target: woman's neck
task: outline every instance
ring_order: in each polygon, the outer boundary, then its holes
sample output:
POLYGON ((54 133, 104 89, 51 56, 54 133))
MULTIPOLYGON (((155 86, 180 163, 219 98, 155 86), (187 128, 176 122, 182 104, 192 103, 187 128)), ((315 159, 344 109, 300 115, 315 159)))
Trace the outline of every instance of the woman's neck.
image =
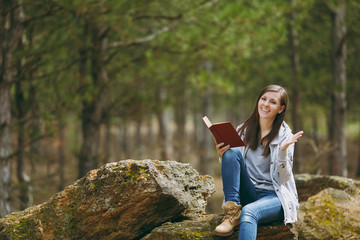
POLYGON ((259 120, 261 135, 261 139, 267 135, 271 130, 273 125, 273 121, 275 120, 263 119, 265 118, 260 118, 259 120))

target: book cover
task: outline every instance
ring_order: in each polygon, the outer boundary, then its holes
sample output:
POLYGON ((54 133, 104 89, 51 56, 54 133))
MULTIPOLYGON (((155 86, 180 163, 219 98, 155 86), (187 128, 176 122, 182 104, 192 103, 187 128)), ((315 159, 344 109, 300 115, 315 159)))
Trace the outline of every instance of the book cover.
POLYGON ((203 119, 204 122, 208 128, 212 133, 218 143, 224 142, 226 144, 223 146, 230 145, 230 147, 234 147, 245 146, 245 145, 241 138, 236 131, 231 122, 224 122, 216 123, 212 124, 210 120, 209 120, 207 116, 204 116, 203 119))

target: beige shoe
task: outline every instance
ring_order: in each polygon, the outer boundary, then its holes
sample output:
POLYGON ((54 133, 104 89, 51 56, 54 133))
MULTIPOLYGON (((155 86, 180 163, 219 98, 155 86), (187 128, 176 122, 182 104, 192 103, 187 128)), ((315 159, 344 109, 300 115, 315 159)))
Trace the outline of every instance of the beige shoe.
POLYGON ((222 223, 215 228, 215 235, 220 236, 230 236, 233 232, 234 227, 235 227, 240 224, 240 220, 241 210, 242 206, 235 203, 236 202, 227 201, 223 207, 224 211, 225 211, 225 215, 222 221, 222 223))

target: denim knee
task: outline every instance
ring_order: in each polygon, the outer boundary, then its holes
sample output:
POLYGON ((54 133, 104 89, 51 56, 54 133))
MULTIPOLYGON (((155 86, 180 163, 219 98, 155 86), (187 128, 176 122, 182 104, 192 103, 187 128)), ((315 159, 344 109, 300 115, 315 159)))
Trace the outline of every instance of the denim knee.
POLYGON ((249 205, 247 205, 243 207, 240 219, 240 228, 238 240, 256 240, 257 233, 257 229, 258 217, 256 211, 253 211, 251 207, 250 208, 246 207, 249 205))
POLYGON ((226 151, 225 152, 222 157, 222 161, 227 162, 225 163, 236 161, 238 161, 239 155, 242 154, 238 151, 240 150, 233 149, 231 148, 226 151))
POLYGON ((246 222, 250 223, 255 224, 257 225, 259 218, 258 220, 258 216, 256 210, 253 209, 247 205, 242 208, 241 218, 240 216, 240 222, 246 222))

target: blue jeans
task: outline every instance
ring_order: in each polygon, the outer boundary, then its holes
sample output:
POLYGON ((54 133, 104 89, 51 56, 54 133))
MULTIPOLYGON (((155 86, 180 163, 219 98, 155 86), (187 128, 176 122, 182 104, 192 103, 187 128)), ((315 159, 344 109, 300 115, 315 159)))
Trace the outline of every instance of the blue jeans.
POLYGON ((275 192, 263 190, 257 190, 251 181, 246 168, 242 154, 238 148, 231 148, 225 152, 222 157, 222 171, 223 189, 225 197, 225 201, 231 201, 243 205, 240 221, 240 226, 239 239, 256 239, 258 223, 268 223, 276 221, 280 221, 284 219, 282 205, 275 192))

